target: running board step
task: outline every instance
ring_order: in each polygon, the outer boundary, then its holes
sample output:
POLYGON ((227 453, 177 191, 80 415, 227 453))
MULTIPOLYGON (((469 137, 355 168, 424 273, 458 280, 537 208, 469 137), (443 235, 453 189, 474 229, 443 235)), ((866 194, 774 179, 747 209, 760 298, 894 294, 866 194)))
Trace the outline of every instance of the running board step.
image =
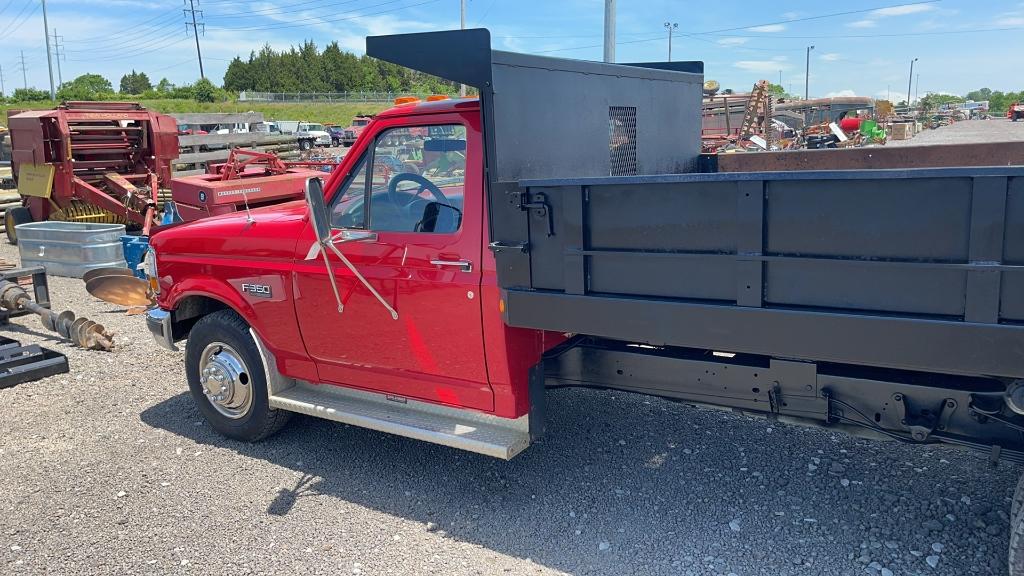
POLYGON ((270 396, 268 404, 272 407, 443 445, 508 460, 526 448, 530 443, 528 414, 514 420, 402 398, 396 401, 394 397, 326 384, 314 385, 300 382, 270 396))

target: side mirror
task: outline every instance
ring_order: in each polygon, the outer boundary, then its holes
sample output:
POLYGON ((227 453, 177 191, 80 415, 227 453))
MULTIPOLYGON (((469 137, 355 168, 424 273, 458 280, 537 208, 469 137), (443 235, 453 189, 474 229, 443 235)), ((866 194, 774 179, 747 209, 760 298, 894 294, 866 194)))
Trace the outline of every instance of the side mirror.
MULTIPOLYGON (((332 252, 353 274, 361 283, 388 311, 394 320, 398 320, 398 313, 377 291, 366 279, 351 262, 336 246, 324 197, 323 185, 320 179, 314 177, 307 179, 305 186, 305 199, 310 211, 310 219, 320 247, 319 251, 324 263, 329 281, 336 300, 338 313, 343 313, 344 307, 327 251, 332 252)), ((338 238, 342 241, 376 240, 376 234, 365 231, 351 231, 343 230, 338 238)))
POLYGON ((324 191, 322 182, 319 178, 314 177, 307 179, 305 186, 305 199, 310 211, 311 222, 317 238, 320 243, 323 244, 330 241, 331 237, 331 228, 327 209, 324 198, 324 191))

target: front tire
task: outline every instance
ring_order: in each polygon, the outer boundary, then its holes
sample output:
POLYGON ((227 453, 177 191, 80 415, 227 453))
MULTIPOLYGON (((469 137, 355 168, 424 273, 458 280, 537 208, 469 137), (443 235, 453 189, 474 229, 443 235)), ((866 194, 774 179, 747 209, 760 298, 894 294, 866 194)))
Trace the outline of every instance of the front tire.
POLYGON ((299 149, 305 151, 306 151, 310 150, 313 146, 313 142, 309 140, 300 140, 299 143, 299 149))
POLYGON ((7 236, 8 242, 13 245, 17 245, 17 236, 15 226, 22 224, 33 222, 32 216, 28 208, 23 206, 18 206, 5 211, 4 220, 5 231, 7 236))
POLYGON ((202 414, 215 430, 230 438, 252 442, 264 439, 280 430, 288 421, 290 412, 269 408, 268 388, 260 354, 246 322, 233 310, 221 310, 208 315, 199 320, 191 330, 186 344, 185 365, 190 391, 202 414))

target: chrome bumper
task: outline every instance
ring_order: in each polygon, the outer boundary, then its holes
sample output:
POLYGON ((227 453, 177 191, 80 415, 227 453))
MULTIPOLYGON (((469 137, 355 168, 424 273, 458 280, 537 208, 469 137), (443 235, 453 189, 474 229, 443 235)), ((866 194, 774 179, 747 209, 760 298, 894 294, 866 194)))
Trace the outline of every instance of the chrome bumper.
POLYGON ((154 308, 146 313, 146 323, 157 344, 166 349, 173 351, 179 350, 174 344, 172 328, 172 316, 170 312, 158 308, 154 308))

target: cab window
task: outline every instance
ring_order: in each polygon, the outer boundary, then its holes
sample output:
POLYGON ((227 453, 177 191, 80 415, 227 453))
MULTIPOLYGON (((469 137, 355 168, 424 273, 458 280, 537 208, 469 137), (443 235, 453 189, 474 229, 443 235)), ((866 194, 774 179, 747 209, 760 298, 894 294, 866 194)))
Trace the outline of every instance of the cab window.
POLYGON ((342 184, 340 193, 336 194, 330 206, 332 228, 345 228, 366 229, 365 195, 366 191, 366 156, 364 155, 354 168, 351 174, 342 184))
POLYGON ((466 128, 458 124, 406 127, 387 129, 377 136, 372 149, 360 159, 331 202, 331 226, 337 228, 367 228, 378 231, 434 233, 453 233, 459 230, 462 221, 466 163, 466 128), (367 226, 367 196, 369 200, 369 226, 367 226), (367 170, 367 163, 372 161, 372 171, 367 170))

